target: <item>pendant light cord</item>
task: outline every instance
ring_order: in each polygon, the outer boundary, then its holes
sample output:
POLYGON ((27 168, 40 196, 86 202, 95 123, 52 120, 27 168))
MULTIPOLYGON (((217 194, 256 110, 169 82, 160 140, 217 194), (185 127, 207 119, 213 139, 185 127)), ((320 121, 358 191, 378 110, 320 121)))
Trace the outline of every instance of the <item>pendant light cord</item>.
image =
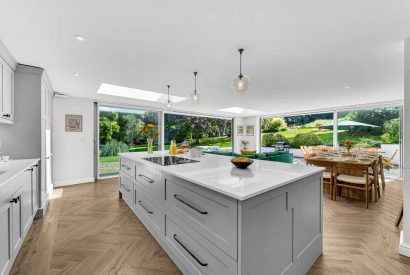
POLYGON ((168 103, 170 103, 169 96, 169 91, 170 85, 167 85, 168 89, 168 103))
POLYGON ((196 80, 197 72, 194 72, 195 83, 195 87, 194 91, 195 95, 197 93, 196 86, 196 80))
POLYGON ((242 72, 242 52, 245 50, 241 48, 241 49, 238 50, 240 54, 240 71, 239 78, 241 79, 243 77, 242 72))

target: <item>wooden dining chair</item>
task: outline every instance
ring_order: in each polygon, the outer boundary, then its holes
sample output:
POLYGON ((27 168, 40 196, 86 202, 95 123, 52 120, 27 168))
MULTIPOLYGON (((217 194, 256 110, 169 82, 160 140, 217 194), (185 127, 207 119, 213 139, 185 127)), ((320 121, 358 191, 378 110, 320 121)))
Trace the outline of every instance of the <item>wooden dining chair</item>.
POLYGON ((310 165, 316 166, 323 167, 326 169, 323 173, 323 183, 324 185, 328 185, 329 189, 329 194, 332 201, 333 199, 333 190, 334 176, 333 165, 326 160, 322 160, 316 159, 313 161, 307 161, 307 164, 310 165))
POLYGON ((360 190, 364 191, 365 201, 365 207, 367 210, 369 202, 372 200, 372 190, 373 180, 369 174, 369 168, 368 164, 361 163, 343 162, 338 162, 335 164, 334 189, 334 199, 337 199, 338 192, 340 188, 344 188, 360 190), (346 171, 349 171, 349 174, 346 174, 346 171), (354 173, 356 175, 350 175, 354 173))
POLYGON ((307 147, 305 146, 300 146, 300 148, 304 157, 305 160, 311 157, 315 156, 315 154, 314 153, 310 153, 307 147))
POLYGON ((388 158, 384 157, 383 158, 383 166, 385 167, 394 168, 395 165, 392 162, 398 153, 398 151, 400 150, 396 149, 392 156, 388 158))

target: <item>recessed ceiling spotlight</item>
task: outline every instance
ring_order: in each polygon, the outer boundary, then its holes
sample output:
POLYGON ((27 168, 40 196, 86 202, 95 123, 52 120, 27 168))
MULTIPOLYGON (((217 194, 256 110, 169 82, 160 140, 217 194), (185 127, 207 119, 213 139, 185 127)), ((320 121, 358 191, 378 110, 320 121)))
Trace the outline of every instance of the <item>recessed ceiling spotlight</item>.
POLYGON ((75 38, 79 41, 84 41, 85 39, 83 36, 79 35, 74 35, 75 38))
POLYGON ((352 87, 350 85, 346 85, 345 88, 346 89, 350 89, 352 87))
POLYGON ((79 77, 80 76, 79 73, 73 73, 74 76, 79 77))

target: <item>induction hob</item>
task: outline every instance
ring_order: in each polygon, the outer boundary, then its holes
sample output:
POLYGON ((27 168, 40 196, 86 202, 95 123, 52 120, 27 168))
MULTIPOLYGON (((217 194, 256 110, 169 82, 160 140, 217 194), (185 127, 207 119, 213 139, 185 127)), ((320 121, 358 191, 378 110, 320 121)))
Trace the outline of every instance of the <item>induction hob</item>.
POLYGON ((143 159, 163 166, 174 165, 182 164, 199 162, 200 161, 185 158, 173 156, 161 156, 159 157, 155 157, 143 158, 143 159))

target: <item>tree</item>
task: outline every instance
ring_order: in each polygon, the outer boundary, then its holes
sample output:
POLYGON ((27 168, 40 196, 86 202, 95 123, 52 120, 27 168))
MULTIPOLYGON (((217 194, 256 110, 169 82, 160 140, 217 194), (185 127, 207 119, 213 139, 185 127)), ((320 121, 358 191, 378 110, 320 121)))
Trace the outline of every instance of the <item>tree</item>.
POLYGON ((138 120, 136 116, 129 114, 122 117, 125 122, 124 130, 123 131, 125 135, 124 134, 124 139, 129 145, 133 145, 139 136, 143 136, 142 135, 139 130, 139 127, 141 123, 141 121, 139 118, 138 120))
POLYGON ((117 122, 118 118, 118 113, 114 112, 110 112, 109 114, 100 114, 99 126, 100 130, 100 139, 101 143, 105 143, 112 140, 114 135, 120 132, 120 127, 117 122))
POLYGON ((261 124, 262 132, 265 133, 273 133, 281 131, 286 130, 287 126, 287 125, 283 118, 263 118, 261 124))
POLYGON ((400 118, 397 118, 389 120, 383 123, 383 129, 384 135, 383 133, 382 139, 391 143, 399 143, 400 141, 400 118))

